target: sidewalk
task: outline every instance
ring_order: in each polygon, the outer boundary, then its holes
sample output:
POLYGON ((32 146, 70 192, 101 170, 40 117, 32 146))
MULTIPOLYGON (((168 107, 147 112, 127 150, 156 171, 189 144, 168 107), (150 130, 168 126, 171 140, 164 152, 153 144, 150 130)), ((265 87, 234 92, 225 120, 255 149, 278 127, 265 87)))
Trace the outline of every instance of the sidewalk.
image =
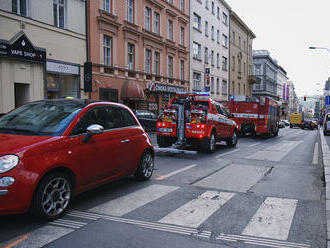
POLYGON ((327 231, 327 247, 330 248, 330 152, 329 147, 325 139, 322 128, 320 128, 320 135, 322 151, 322 157, 324 169, 325 182, 326 190, 326 213, 327 231))

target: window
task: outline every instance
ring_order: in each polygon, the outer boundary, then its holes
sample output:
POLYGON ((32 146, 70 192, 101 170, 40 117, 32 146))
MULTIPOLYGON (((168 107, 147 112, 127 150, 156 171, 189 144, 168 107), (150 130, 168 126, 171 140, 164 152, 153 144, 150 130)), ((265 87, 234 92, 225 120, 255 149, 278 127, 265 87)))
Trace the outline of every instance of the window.
POLYGON ((223 12, 223 23, 226 25, 228 25, 228 18, 227 14, 223 12))
POLYGON ((168 38, 169 40, 173 40, 173 21, 172 20, 168 20, 168 38))
POLYGON ((27 16, 28 13, 27 12, 28 0, 12 0, 12 12, 23 16, 27 16))
POLYGON ((183 80, 184 80, 184 60, 180 60, 180 79, 183 80))
POLYGON ((216 93, 219 94, 220 92, 220 85, 219 78, 217 78, 216 85, 216 93))
POLYGON ((255 73, 253 74, 258 75, 262 75, 261 69, 261 65, 254 65, 255 73))
POLYGON ((241 48, 241 37, 239 35, 239 48, 241 48))
POLYGON ((199 73, 193 72, 193 91, 200 91, 201 89, 201 74, 199 73))
POLYGON ((208 49, 209 48, 205 47, 204 54, 205 57, 204 58, 206 64, 208 64, 208 49))
POLYGON ((244 39, 243 46, 243 51, 246 52, 246 41, 244 39))
POLYGON ((211 39, 214 40, 214 26, 212 26, 211 29, 211 39))
POLYGON ((131 23, 134 23, 134 0, 127 0, 127 21, 131 23))
POLYGON ((224 33, 223 35, 223 39, 222 44, 224 47, 228 47, 228 38, 224 33))
POLYGON ((238 59, 238 72, 241 73, 241 59, 238 59))
POLYGON ((214 3, 213 1, 211 7, 212 5, 212 13, 214 16, 214 3))
POLYGON ((235 71, 235 56, 232 56, 232 71, 235 71))
POLYGON ((245 76, 246 74, 246 63, 244 61, 244 65, 243 70, 245 76))
POLYGON ((145 9, 145 29, 149 31, 151 31, 151 9, 147 7, 145 9))
POLYGON ((238 83, 238 93, 240 96, 241 92, 241 85, 242 84, 238 83))
POLYGON ((221 31, 217 30, 217 42, 219 45, 220 41, 220 32, 221 31))
POLYGON ((185 9, 185 1, 184 0, 180 0, 180 10, 184 11, 185 9))
POLYGON ((173 58, 172 56, 168 56, 168 76, 169 78, 173 78, 173 58))
POLYGON ((128 54, 127 52, 128 68, 130 70, 134 70, 135 66, 135 46, 133 44, 129 43, 128 44, 128 54))
POLYGON ((154 12, 154 31, 156 34, 160 34, 160 14, 156 12, 154 12))
POLYGON ((155 52, 154 55, 154 72, 156 75, 160 75, 160 54, 159 52, 155 52))
POLYGON ((193 42, 193 58, 198 59, 200 60, 201 58, 201 45, 195 42, 193 42))
POLYGON ((110 13, 112 8, 111 3, 112 0, 103 0, 103 10, 110 13))
POLYGON ((212 49, 211 54, 211 65, 214 66, 214 52, 212 49))
POLYGON ((184 46, 185 40, 185 30, 182 26, 180 29, 180 44, 184 46))
POLYGON ((243 94, 246 95, 246 85, 244 83, 243 88, 243 94))
POLYGON ((146 73, 150 73, 152 72, 151 68, 152 58, 152 51, 150 49, 146 49, 145 52, 146 52, 145 55, 145 69, 146 73))
POLYGON ((64 27, 65 19, 64 21, 65 15, 65 4, 64 0, 53 0, 53 8, 54 22, 54 26, 61 28, 65 28, 64 27))
POLYGON ((223 70, 227 70, 227 58, 223 56, 222 59, 222 68, 223 70))
POLYGON ((205 21, 205 36, 208 36, 208 23, 209 22, 205 21))
POLYGON ((217 55, 217 68, 220 68, 220 56, 218 52, 217 55))
POLYGON ((201 17, 199 16, 195 13, 194 12, 194 17, 193 28, 194 28, 200 31, 201 29, 201 17))
POLYGON ((220 9, 221 8, 217 7, 217 18, 220 19, 220 9))
POLYGON ((211 93, 214 93, 214 77, 211 77, 211 93))
POLYGON ((113 65, 112 64, 112 38, 108 36, 104 35, 104 65, 109 66, 113 65))
POLYGON ((222 95, 227 95, 227 82, 228 81, 224 80, 222 82, 222 95))
POLYGON ((136 126, 137 124, 136 120, 135 119, 130 112, 126 109, 119 107, 118 109, 121 115, 121 127, 123 127, 136 126))
POLYGON ((208 9, 209 9, 209 0, 205 0, 205 8, 208 9))
POLYGON ((169 3, 173 4, 173 0, 168 0, 169 3))
POLYGON ((234 45, 235 43, 235 32, 233 30, 232 35, 232 41, 234 45))

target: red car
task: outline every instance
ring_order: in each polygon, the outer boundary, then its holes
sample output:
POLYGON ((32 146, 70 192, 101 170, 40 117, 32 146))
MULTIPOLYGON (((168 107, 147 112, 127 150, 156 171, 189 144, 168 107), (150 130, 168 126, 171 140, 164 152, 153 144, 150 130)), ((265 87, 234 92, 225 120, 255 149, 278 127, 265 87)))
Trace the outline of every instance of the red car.
POLYGON ((153 172, 154 164, 154 150, 149 138, 130 109, 121 104, 105 102, 96 102, 92 103, 85 100, 44 100, 27 104, 14 110, 0 118, 0 214, 8 214, 21 213, 30 210, 33 214, 48 219, 54 219, 60 217, 68 207, 72 196, 103 183, 133 174, 140 180, 146 180, 150 178, 153 172))

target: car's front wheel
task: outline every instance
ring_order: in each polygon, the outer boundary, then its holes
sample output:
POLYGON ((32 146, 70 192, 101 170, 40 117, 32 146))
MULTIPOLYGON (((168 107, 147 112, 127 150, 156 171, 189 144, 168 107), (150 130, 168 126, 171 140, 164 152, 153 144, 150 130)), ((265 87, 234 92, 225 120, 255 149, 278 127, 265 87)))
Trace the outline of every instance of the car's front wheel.
POLYGON ((135 174, 136 179, 140 181, 145 181, 149 179, 152 175, 154 168, 154 157, 151 151, 145 151, 140 160, 139 166, 136 171, 135 174))
POLYGON ((216 147, 216 138, 214 130, 211 134, 210 138, 204 138, 204 139, 201 143, 201 151, 208 153, 213 153, 215 151, 216 147))
POLYGON ((32 214, 47 220, 56 219, 62 216, 67 209, 70 203, 72 195, 73 190, 72 183, 69 177, 65 173, 59 172, 55 172, 45 176, 39 184, 35 193, 31 209, 32 214))
POLYGON ((237 144, 237 134, 236 130, 234 130, 232 136, 226 141, 227 145, 227 146, 231 147, 235 147, 237 144))

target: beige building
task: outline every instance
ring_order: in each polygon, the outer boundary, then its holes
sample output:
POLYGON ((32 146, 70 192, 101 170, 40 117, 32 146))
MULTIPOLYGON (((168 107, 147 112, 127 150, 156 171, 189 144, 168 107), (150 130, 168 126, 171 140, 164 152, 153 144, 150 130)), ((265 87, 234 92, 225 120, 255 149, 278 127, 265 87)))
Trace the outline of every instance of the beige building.
POLYGON ((229 95, 243 95, 252 96, 252 85, 256 82, 253 76, 253 65, 252 46, 253 40, 256 36, 249 28, 240 18, 235 12, 231 11, 230 18, 230 26, 229 63, 229 95))
POLYGON ((16 107, 21 105, 26 102, 43 99, 73 97, 83 97, 85 96, 81 89, 83 74, 82 66, 86 59, 85 2, 80 0, 0 0, 0 114, 5 113, 16 107))

